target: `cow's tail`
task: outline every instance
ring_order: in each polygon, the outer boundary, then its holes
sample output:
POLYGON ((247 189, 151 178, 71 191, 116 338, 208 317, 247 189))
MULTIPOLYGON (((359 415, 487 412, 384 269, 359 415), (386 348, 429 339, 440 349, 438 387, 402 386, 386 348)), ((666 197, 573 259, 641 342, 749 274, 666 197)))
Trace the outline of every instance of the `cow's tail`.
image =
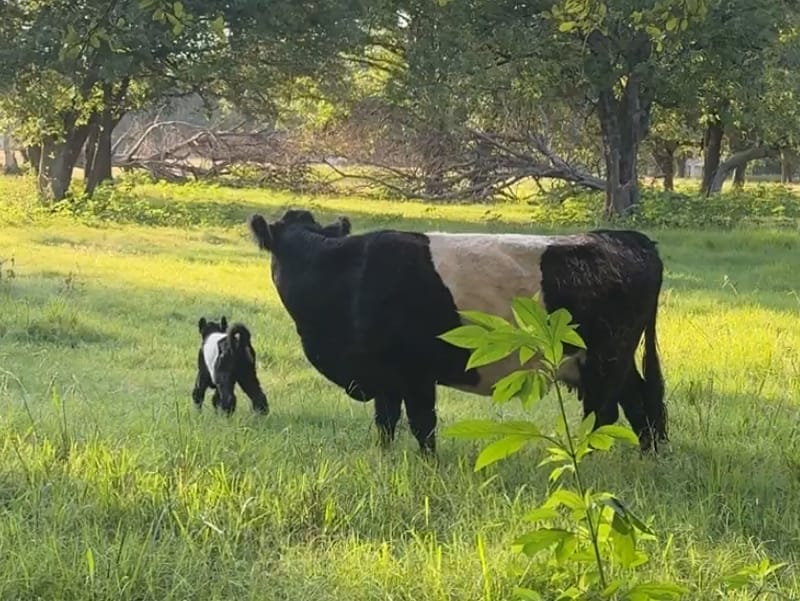
POLYGON ((644 330, 644 349, 642 365, 644 384, 643 389, 644 403, 650 426, 654 429, 653 433, 656 439, 667 440, 667 411, 664 401, 665 387, 658 354, 656 328, 658 308, 658 301, 661 285, 661 277, 659 273, 658 283, 644 330))

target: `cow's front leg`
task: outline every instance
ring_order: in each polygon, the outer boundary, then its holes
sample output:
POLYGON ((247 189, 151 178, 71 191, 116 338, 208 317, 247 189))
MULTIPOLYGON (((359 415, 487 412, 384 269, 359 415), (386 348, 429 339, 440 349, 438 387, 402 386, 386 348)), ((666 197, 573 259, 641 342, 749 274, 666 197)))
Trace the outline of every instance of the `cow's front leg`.
POLYGON ((382 447, 386 448, 394 439, 397 424, 401 415, 402 403, 402 399, 399 395, 381 394, 376 396, 375 401, 375 423, 378 429, 380 443, 382 447))
POLYGON ((425 455, 434 455, 436 446, 435 433, 437 418, 435 405, 436 399, 436 393, 435 382, 416 382, 410 386, 405 396, 405 405, 411 431, 419 443, 421 452, 425 455))

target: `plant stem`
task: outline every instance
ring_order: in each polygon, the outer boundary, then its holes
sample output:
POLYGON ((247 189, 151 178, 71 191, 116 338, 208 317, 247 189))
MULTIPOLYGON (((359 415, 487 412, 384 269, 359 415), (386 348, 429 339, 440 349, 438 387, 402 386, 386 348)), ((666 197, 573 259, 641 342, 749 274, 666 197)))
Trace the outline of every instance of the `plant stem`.
MULTIPOLYGON (((585 489, 582 482, 579 471, 577 457, 573 443, 564 406, 562 394, 559 386, 554 379, 554 386, 565 431, 567 440, 569 455, 572 462, 576 484, 581 497, 585 500, 585 489)), ((585 513, 589 528, 594 553, 601 585, 605 589, 607 585, 605 577, 602 559, 598 546, 597 535, 592 518, 590 508, 586 507, 585 513)))

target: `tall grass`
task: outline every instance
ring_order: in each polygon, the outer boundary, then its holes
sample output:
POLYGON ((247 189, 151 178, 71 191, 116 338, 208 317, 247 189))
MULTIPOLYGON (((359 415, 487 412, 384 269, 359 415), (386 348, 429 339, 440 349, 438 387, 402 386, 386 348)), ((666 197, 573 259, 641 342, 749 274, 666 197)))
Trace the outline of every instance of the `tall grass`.
MULTIPOLYGON (((505 528, 546 497, 546 478, 533 469, 543 453, 535 448, 477 475, 471 470, 479 445, 441 438, 439 466, 422 461, 404 424, 391 451, 380 452, 371 429, 372 406, 353 402, 309 367, 269 278, 269 263, 247 237, 242 218, 253 209, 274 215, 287 205, 313 206, 328 216, 349 213, 357 230, 376 227, 473 231, 551 231, 553 227, 531 222, 526 205, 430 205, 349 198, 302 198, 259 191, 141 186, 132 195, 207 213, 173 227, 35 213, 19 180, 0 179, 0 191, 9 210, 0 217, 0 260, 14 256, 13 278, 3 265, 0 297, 0 599, 395 599, 424 600, 505 599, 523 577, 530 588, 546 588, 549 576, 545 563, 528 564, 509 550, 515 533, 505 528), (244 402, 231 420, 193 409, 190 397, 197 344, 196 319, 221 314, 246 321, 254 333, 260 375, 274 412, 265 419, 255 417, 244 402)), ((645 570, 654 579, 674 579, 691 588, 690 599, 750 599, 752 594, 728 594, 714 589, 716 577, 763 555, 794 564, 800 550, 800 332, 800 236, 794 229, 646 229, 658 242, 667 268, 658 331, 671 419, 671 449, 656 459, 641 459, 635 450, 622 449, 587 461, 590 482, 618 492, 663 533, 645 570)), ((516 417, 517 408, 440 388, 439 413, 442 425, 466 418, 516 417)), ((778 585, 784 600, 800 596, 797 571, 784 571, 778 585)), ((551 403, 538 408, 542 422, 556 419, 551 403)), ((577 424, 581 413, 575 400, 571 416, 577 424)))

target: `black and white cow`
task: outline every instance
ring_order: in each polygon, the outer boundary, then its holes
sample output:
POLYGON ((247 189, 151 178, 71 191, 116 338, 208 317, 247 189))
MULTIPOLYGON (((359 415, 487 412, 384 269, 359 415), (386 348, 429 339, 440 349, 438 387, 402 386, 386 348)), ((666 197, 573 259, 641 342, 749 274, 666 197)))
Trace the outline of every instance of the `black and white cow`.
POLYGON ((597 426, 617 421, 619 403, 640 440, 642 451, 667 438, 664 388, 656 346, 656 319, 663 267, 654 242, 639 232, 599 230, 584 234, 553 236, 506 234, 477 234, 417 233, 389 230, 350 235, 350 221, 344 216, 325 228, 306 210, 289 210, 277 221, 269 223, 260 215, 253 215, 248 222, 260 248, 271 252, 272 278, 282 302, 295 323, 305 354, 313 366, 357 401, 375 400, 375 419, 385 443, 392 440, 404 401, 410 427, 424 452, 435 450, 435 384, 489 396, 495 381, 519 367, 516 355, 482 368, 465 371, 469 352, 442 341, 437 336, 462 324, 458 310, 479 310, 512 319, 511 302, 515 296, 533 296, 537 291, 548 312, 563 307, 570 311, 589 350, 567 349, 571 356, 559 377, 578 390, 586 414, 595 411, 597 426), (643 379, 639 374, 633 357, 644 333, 643 379))

